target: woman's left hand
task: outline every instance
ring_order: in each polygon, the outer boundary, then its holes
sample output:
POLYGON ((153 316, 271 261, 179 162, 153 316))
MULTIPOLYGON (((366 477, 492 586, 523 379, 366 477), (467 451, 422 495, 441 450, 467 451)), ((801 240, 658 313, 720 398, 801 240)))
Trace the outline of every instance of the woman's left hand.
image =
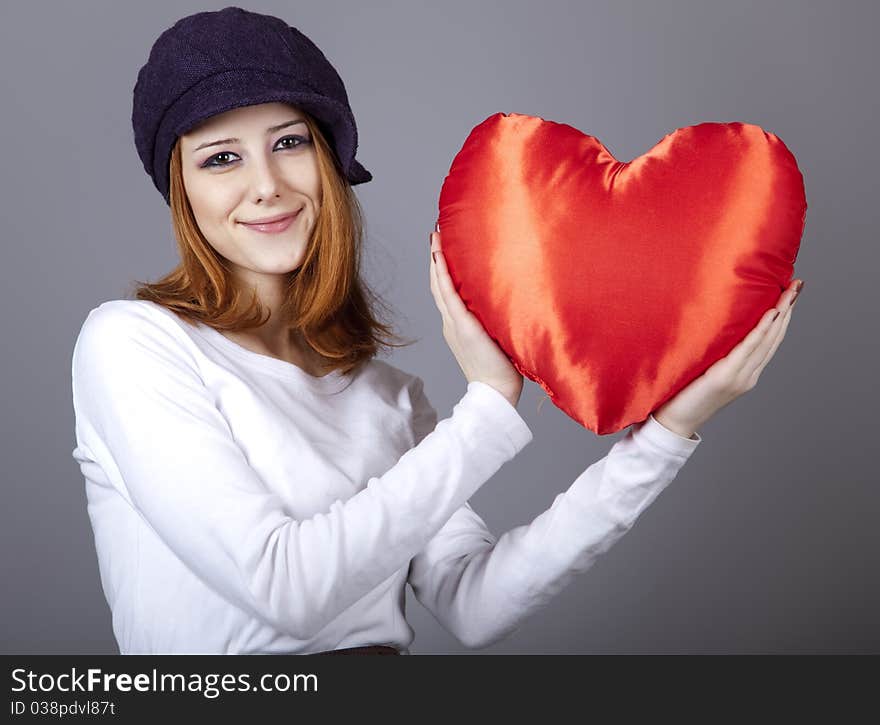
POLYGON ((754 388, 762 371, 772 358, 783 339, 790 320, 793 304, 803 285, 803 280, 793 280, 789 287, 783 292, 775 308, 771 308, 748 335, 726 356, 718 361, 691 383, 653 413, 654 418, 665 427, 686 438, 692 438, 694 433, 718 411, 746 392, 754 388), (781 313, 774 321, 777 309, 781 313))

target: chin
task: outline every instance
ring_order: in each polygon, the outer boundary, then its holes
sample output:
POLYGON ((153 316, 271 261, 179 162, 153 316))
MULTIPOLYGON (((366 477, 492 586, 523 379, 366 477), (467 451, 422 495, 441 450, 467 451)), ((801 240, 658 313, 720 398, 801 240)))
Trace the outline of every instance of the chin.
POLYGON ((264 267, 262 271, 273 274, 289 274, 296 271, 301 268, 304 260, 304 253, 293 258, 289 258, 285 260, 279 260, 275 263, 267 263, 264 267))

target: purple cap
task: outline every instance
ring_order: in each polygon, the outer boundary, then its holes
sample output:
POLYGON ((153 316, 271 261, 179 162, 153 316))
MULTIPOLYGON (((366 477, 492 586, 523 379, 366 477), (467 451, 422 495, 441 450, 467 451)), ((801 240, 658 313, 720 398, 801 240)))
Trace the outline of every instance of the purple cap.
POLYGON ((133 93, 132 123, 137 151, 145 169, 169 206, 169 166, 171 150, 177 138, 210 117, 237 107, 273 102, 290 102, 313 116, 333 149, 344 176, 352 186, 370 181, 373 177, 355 158, 357 147, 357 128, 342 79, 319 48, 306 36, 279 18, 234 7, 227 7, 219 11, 201 12, 182 18, 161 34, 152 46, 147 63, 140 69, 133 93))

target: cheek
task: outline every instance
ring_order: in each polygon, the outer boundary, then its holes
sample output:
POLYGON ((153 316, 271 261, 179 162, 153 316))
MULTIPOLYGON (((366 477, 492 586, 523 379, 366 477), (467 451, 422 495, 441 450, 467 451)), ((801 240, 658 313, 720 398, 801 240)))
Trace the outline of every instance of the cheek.
POLYGON ((307 159, 298 159, 289 166, 288 180, 291 187, 307 194, 316 204, 320 204, 321 198, 321 192, 320 173, 317 155, 314 151, 309 154, 307 159))
POLYGON ((187 189, 188 198, 196 219, 200 226, 213 227, 226 223, 231 217, 231 211, 234 207, 233 199, 234 195, 226 185, 214 182, 209 179, 196 179, 187 189))

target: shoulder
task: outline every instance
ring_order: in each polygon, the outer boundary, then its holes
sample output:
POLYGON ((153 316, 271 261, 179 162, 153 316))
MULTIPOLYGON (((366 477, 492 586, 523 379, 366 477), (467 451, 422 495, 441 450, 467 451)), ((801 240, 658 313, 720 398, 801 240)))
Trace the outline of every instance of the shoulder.
POLYGON ((384 360, 374 358, 364 365, 364 369, 361 374, 366 382, 383 397, 397 406, 405 408, 412 408, 415 401, 419 400, 423 394, 423 382, 421 378, 398 367, 384 360))
POLYGON ((386 361, 374 358, 366 365, 361 375, 365 375, 373 394, 378 394, 386 406, 395 410, 397 415, 401 415, 412 432, 412 437, 409 442, 410 447, 417 444, 437 425, 437 413, 425 394, 423 381, 421 377, 410 373, 386 361))
POLYGON ((146 351, 159 350, 179 356, 181 353, 191 355, 195 348, 182 326, 187 324, 171 312, 154 303, 144 300, 115 299, 103 302, 88 313, 78 334, 74 349, 74 357, 87 354, 91 357, 97 356, 110 360, 117 360, 143 356, 146 351))
POLYGON ((149 328, 158 326, 166 329, 186 323, 176 321, 176 315, 157 304, 144 300, 117 299, 106 301, 89 311, 82 328, 101 326, 121 326, 132 329, 149 328))
POLYGON ((374 381, 385 387, 397 390, 405 390, 410 391, 422 387, 422 379, 418 376, 408 372, 384 360, 373 358, 367 367, 367 373, 373 377, 374 381))
POLYGON ((372 358, 365 366, 364 373, 371 376, 375 381, 391 387, 405 387, 411 384, 417 377, 390 363, 388 361, 377 358, 372 358))

